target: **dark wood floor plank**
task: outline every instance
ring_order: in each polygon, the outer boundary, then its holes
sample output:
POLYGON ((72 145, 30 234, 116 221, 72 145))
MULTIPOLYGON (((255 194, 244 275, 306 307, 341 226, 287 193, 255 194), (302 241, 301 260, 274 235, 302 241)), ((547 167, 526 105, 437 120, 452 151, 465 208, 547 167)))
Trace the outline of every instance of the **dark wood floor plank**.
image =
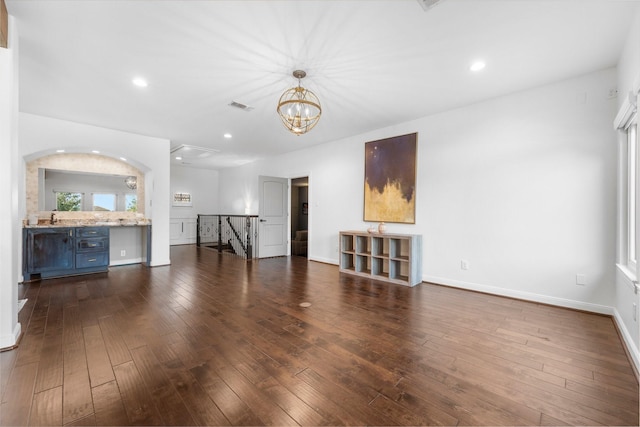
POLYGON ((389 418, 401 425, 457 425, 458 420, 451 416, 449 416, 442 411, 437 411, 437 414, 430 414, 425 410, 419 410, 415 407, 408 411, 396 402, 390 400, 383 395, 379 395, 371 402, 370 406, 379 410, 389 418))
POLYGON ((105 317, 99 319, 99 323, 109 358, 112 366, 116 366, 131 360, 131 356, 122 336, 122 331, 127 329, 122 327, 125 326, 119 324, 116 318, 117 312, 112 315, 105 317))
POLYGON ((101 330, 98 324, 84 327, 83 330, 87 361, 91 386, 94 387, 114 380, 115 379, 104 341, 102 335, 101 330))
POLYGON ((23 335, 20 341, 20 344, 17 350, 17 359, 15 362, 16 366, 20 366, 26 364, 36 363, 39 362, 42 352, 42 347, 44 339, 44 331, 46 323, 46 316, 33 319, 29 322, 29 326, 23 335))
POLYGON ((207 393, 210 398, 219 408, 232 425, 241 425, 245 426, 258 425, 264 425, 264 421, 255 415, 251 410, 235 393, 207 364, 202 364, 191 369, 190 371, 198 382, 207 393))
POLYGON ((133 361, 129 361, 118 365, 114 367, 114 371, 123 402, 129 421, 133 425, 162 425, 163 422, 151 397, 145 388, 143 380, 133 361))
MULTIPOLYGON (((581 399, 578 395, 565 388, 552 386, 539 388, 533 385, 528 381, 522 381, 499 375, 460 359, 455 362, 455 370, 471 377, 486 378, 483 387, 499 395, 503 395, 520 403, 525 404, 544 413, 569 423, 587 425, 597 422, 610 425, 620 425, 625 424, 619 416, 626 416, 616 409, 607 407, 593 399, 585 398, 581 399), (593 408, 590 404, 595 404, 599 407, 593 408)), ((632 418, 627 413, 627 419, 632 418)))
POLYGON ((327 408, 335 408, 333 415, 341 419, 345 425, 356 425, 360 424, 375 425, 395 425, 394 420, 378 410, 368 405, 363 405, 359 398, 355 398, 353 392, 339 384, 331 381, 309 367, 296 376, 333 402, 327 408))
POLYGON ((186 367, 179 361, 165 363, 163 367, 166 374, 177 391, 180 395, 191 416, 198 425, 232 425, 218 407, 210 398, 206 392, 186 367))
POLYGON ((274 404, 270 396, 264 394, 263 390, 258 388, 239 372, 231 366, 224 356, 214 350, 210 354, 210 359, 207 363, 228 386, 251 410, 254 414, 258 417, 267 425, 299 425, 296 421, 279 406, 274 404))
POLYGON ((63 395, 62 386, 53 388, 34 394, 29 426, 47 426, 62 425, 62 399, 63 395))
POLYGON ((128 418, 123 404, 122 399, 118 385, 115 380, 95 387, 91 391, 94 404, 96 425, 101 426, 120 426, 129 424, 128 418))
POLYGON ((0 410, 0 425, 5 426, 19 426, 28 424, 33 399, 35 382, 38 363, 26 364, 28 365, 15 366, 11 372, 3 398, 0 410))
POLYGON ((58 330, 53 330, 49 333, 45 334, 42 351, 42 355, 39 366, 35 389, 36 393, 52 388, 63 385, 63 340, 62 329, 58 330))
POLYGON ((197 425, 193 419, 179 394, 172 385, 164 373, 161 365, 151 351, 146 345, 131 350, 133 360, 152 398, 164 424, 178 426, 197 425))
POLYGON ((19 286, 18 295, 28 300, 18 316, 25 332, 20 348, 0 354, 1 421, 6 424, 99 425, 171 424, 190 425, 563 425, 638 424, 638 384, 611 317, 586 313, 425 283, 411 288, 339 274, 336 266, 313 262, 297 256, 249 261, 189 245, 171 247, 172 265, 149 268, 139 265, 112 267, 108 273, 31 282, 19 286), (311 307, 300 307, 300 302, 311 302, 311 307))
POLYGON ((17 358, 17 351, 5 351, 0 353, 0 403, 4 401, 4 395, 7 389, 7 385, 13 369, 17 358))
POLYGON ((78 427, 97 426, 96 421, 95 414, 91 414, 87 416, 74 421, 64 425, 68 427, 72 427, 76 426, 78 427))
POLYGON ((64 317, 63 346, 63 423, 68 424, 84 418, 94 413, 86 354, 78 305, 70 305, 65 308, 64 317))

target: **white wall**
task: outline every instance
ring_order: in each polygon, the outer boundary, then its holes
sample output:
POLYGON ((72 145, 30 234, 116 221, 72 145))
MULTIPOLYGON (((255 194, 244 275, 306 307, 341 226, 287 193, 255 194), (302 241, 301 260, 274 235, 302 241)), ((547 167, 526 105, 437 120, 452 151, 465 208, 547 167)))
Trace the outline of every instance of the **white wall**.
POLYGON ((170 181, 171 195, 175 192, 183 192, 190 193, 192 197, 193 206, 189 207, 178 207, 172 206, 170 214, 171 218, 196 218, 198 214, 218 214, 218 198, 219 176, 219 171, 184 167, 175 165, 171 165, 171 177, 170 181))
POLYGON ((170 241, 172 245, 196 243, 198 234, 197 219, 197 214, 213 214, 218 213, 218 184, 219 180, 217 171, 182 167, 183 166, 171 165, 171 198, 175 192, 191 194, 192 206, 171 206, 171 224, 170 241))
POLYGON ((388 231, 423 235, 423 278, 429 281, 610 314, 615 300, 615 136, 611 124, 616 111, 616 99, 606 99, 609 88, 616 85, 616 70, 609 69, 580 77, 326 144, 260 161, 220 172, 220 206, 223 211, 242 213, 246 204, 257 214, 257 175, 293 177, 310 176, 309 199, 310 259, 337 263, 338 230, 368 228, 362 220, 364 142, 414 132, 418 132, 418 168, 416 225, 388 224, 388 231), (587 285, 576 286, 577 273, 586 275, 587 285), (460 268, 461 259, 469 260, 470 269, 465 271, 460 268))
MULTIPOLYGON (((640 295, 634 293, 632 278, 622 269, 616 269, 616 289, 615 316, 623 336, 629 348, 633 349, 631 353, 636 365, 640 370, 640 331, 638 317, 638 307, 640 307, 640 295), (634 320, 634 303, 636 303, 634 320)), ((637 95, 640 85, 640 6, 637 11, 621 57, 618 66, 618 84, 619 96, 618 105, 621 105, 624 98, 631 91, 637 95)), ((618 221, 625 221, 627 216, 619 212, 618 221)), ((626 158, 625 153, 620 153, 622 158, 626 158)))
MULTIPOLYGON (((136 167, 145 173, 145 217, 152 219, 152 266, 170 264, 169 247, 170 179, 170 140, 144 136, 25 113, 20 113, 19 131, 20 135, 20 155, 21 159, 38 157, 55 152, 55 149, 64 149, 68 152, 85 152, 89 149, 99 150, 102 154, 116 158, 123 157, 136 167)), ((26 214, 22 207, 21 217, 26 214)))
POLYGON ((20 259, 18 255, 21 247, 18 193, 19 189, 19 177, 21 172, 18 147, 18 36, 14 18, 9 16, 9 40, 8 49, 0 48, 0 147, 3 147, 3 154, 0 158, 0 197, 4 202, 0 206, 0 349, 13 346, 16 342, 21 332, 21 326, 18 322, 18 282, 20 259))

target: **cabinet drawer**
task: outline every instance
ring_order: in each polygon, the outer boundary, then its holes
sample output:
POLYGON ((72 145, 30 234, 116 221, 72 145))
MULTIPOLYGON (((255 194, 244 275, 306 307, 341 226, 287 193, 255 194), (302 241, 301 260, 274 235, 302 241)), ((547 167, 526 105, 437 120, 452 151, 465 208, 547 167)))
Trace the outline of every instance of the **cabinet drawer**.
POLYGON ((109 262, 109 258, 108 253, 104 252, 100 253, 82 253, 76 254, 76 268, 78 269, 83 268, 107 266, 109 262))
POLYGON ((76 230, 76 238, 91 237, 109 237, 109 227, 77 227, 76 230))
POLYGON ((96 238, 85 238, 77 239, 77 243, 76 250, 77 253, 86 252, 95 252, 108 250, 109 239, 102 237, 98 237, 96 238))

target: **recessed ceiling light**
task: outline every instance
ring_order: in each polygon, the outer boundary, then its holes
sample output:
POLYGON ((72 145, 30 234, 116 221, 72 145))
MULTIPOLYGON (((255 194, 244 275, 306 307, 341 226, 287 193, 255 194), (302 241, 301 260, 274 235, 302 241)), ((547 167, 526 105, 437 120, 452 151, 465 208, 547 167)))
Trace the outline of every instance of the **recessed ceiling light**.
POLYGON ((96 154, 100 154, 100 151, 96 150, 92 150, 92 153, 96 154))
POLYGON ((59 149, 55 151, 58 153, 63 153, 66 151, 63 149, 59 149))
POLYGON ((120 157, 120 161, 121 160, 126 162, 128 160, 126 158, 122 157, 120 157))
POLYGON ((228 139, 232 138, 232 135, 230 133, 226 133, 222 136, 224 136, 224 138, 228 139))
POLYGON ((176 155, 175 160, 182 160, 182 157, 181 156, 177 156, 176 155))
POLYGON ((132 82, 135 86, 143 88, 148 86, 148 82, 143 78, 139 77, 137 77, 133 79, 132 82))
POLYGON ((485 68, 486 67, 486 63, 483 61, 476 61, 470 66, 470 70, 476 72, 481 70, 485 68))

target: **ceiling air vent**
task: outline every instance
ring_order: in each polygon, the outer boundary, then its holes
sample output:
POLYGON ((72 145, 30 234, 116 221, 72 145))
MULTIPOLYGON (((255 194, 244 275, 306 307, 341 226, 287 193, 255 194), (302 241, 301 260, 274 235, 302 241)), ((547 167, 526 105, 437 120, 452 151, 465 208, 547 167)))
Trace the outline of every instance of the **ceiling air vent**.
POLYGON ((240 109, 244 111, 250 111, 254 108, 245 104, 234 101, 232 101, 229 105, 228 103, 229 106, 240 109))
POLYGON ((220 150, 205 147, 201 147, 190 145, 184 145, 184 144, 171 149, 172 156, 177 157, 181 157, 181 160, 184 160, 182 164, 189 164, 186 162, 206 159, 212 156, 220 151, 220 150))
POLYGON ((418 2, 425 11, 427 11, 431 8, 443 2, 445 0, 417 0, 418 2))

